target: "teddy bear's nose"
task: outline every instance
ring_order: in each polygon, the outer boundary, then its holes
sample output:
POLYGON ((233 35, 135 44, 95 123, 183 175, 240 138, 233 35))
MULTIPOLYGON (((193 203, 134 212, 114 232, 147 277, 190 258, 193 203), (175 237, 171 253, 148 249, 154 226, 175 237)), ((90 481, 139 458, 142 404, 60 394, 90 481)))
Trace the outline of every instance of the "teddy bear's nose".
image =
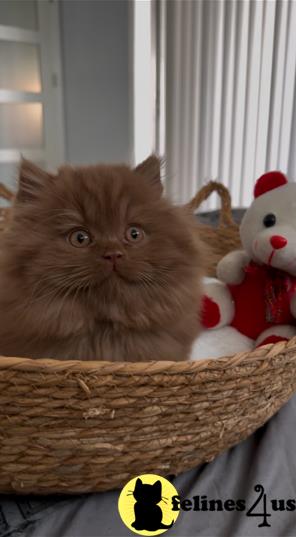
POLYGON ((276 249, 280 249, 286 246, 287 242, 287 239, 284 237, 277 235, 275 235, 270 238, 270 242, 273 248, 276 249))

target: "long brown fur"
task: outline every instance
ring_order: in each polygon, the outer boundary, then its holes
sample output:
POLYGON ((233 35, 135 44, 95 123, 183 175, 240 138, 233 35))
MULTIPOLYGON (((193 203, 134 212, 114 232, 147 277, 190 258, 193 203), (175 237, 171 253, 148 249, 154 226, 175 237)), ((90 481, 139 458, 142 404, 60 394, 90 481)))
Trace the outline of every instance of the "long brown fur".
POLYGON ((37 358, 41 357, 63 359, 134 361, 165 360, 182 360, 188 357, 192 344, 200 329, 198 315, 201 296, 202 251, 196 236, 196 226, 194 218, 185 208, 175 207, 162 197, 158 158, 152 156, 134 170, 124 166, 61 167, 56 175, 49 174, 27 161, 23 161, 20 170, 19 188, 14 207, 12 220, 2 242, 0 260, 0 354, 5 355, 37 358), (75 248, 68 242, 69 233, 74 229, 86 229, 94 240, 87 248, 75 248), (127 244, 123 237, 129 225, 137 225, 144 230, 145 236, 139 244, 127 244), (102 257, 106 251, 122 251, 116 270, 110 270, 110 264, 102 257))

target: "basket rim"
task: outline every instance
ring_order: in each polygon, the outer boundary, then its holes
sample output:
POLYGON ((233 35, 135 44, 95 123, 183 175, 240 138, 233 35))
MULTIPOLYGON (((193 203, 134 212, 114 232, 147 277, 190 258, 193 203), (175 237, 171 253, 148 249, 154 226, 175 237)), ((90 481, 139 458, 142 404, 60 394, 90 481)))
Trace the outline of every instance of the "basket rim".
POLYGON ((249 351, 239 352, 233 355, 223 356, 216 358, 206 358, 192 361, 188 360, 179 362, 169 361, 129 362, 95 361, 63 360, 41 358, 38 359, 0 356, 0 370, 18 370, 20 371, 50 373, 71 372, 79 373, 96 372, 102 375, 107 375, 114 374, 122 376, 139 375, 152 375, 162 373, 169 375, 198 373, 204 370, 220 370, 230 369, 239 366, 245 366, 254 362, 272 360, 286 351, 293 352, 296 354, 296 335, 291 340, 268 344, 249 351))

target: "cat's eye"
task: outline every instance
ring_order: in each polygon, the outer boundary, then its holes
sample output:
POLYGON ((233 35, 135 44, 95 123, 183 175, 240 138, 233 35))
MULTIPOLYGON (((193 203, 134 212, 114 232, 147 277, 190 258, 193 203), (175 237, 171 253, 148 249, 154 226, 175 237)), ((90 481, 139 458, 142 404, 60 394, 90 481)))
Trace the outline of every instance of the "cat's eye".
POLYGON ((144 232, 140 227, 134 226, 130 226, 126 231, 125 238, 130 242, 138 243, 139 242, 144 238, 144 232))
POLYGON ((81 229, 78 229, 73 231, 69 234, 68 239, 71 245, 77 248, 84 248, 90 245, 91 241, 91 237, 89 233, 85 230, 81 229))
POLYGON ((265 227, 271 227, 275 225, 276 221, 276 216, 272 213, 270 213, 266 215, 263 220, 263 223, 265 227))

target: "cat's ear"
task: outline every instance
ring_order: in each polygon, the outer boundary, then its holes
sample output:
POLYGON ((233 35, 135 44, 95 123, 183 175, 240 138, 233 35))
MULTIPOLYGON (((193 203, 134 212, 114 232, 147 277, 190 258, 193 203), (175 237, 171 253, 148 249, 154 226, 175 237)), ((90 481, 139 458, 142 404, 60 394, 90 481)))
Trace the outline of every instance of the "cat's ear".
POLYGON ((52 180, 53 176, 48 173, 40 168, 30 161, 22 158, 20 165, 19 172, 19 176, 18 189, 16 197, 17 201, 21 202, 25 202, 32 201, 40 196, 45 185, 52 180))
POLYGON ((161 160, 155 155, 151 155, 145 160, 136 167, 134 171, 140 174, 154 187, 157 192, 160 197, 163 191, 163 186, 161 180, 161 160))
POLYGON ((136 488, 141 486, 142 484, 142 482, 140 478, 138 478, 135 485, 136 488))
POLYGON ((153 489, 158 493, 161 495, 161 487, 162 489, 161 481, 159 480, 155 482, 153 486, 153 489))

